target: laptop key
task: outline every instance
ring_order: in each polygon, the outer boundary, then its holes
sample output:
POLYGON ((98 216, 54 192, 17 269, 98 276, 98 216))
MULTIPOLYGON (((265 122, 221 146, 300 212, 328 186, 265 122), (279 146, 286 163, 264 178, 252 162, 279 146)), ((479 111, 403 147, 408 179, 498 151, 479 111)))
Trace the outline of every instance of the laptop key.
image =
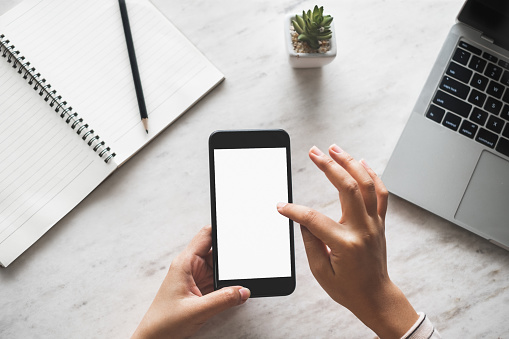
POLYGON ((488 78, 481 75, 477 73, 475 73, 470 83, 472 86, 482 91, 484 91, 488 84, 489 80, 488 78))
POLYGON ((474 89, 472 89, 472 91, 468 99, 469 102, 476 105, 480 107, 482 107, 486 99, 486 94, 480 92, 474 89))
POLYGON ((468 52, 459 48, 457 48, 454 54, 452 59, 457 62, 461 64, 466 66, 471 55, 472 54, 468 52))
POLYGON ((462 119, 458 116, 452 113, 448 112, 445 116, 444 121, 443 119, 442 125, 451 129, 455 131, 457 131, 461 122, 462 119))
POLYGON ((440 88, 445 91, 449 93, 457 96, 465 100, 470 90, 470 88, 466 85, 448 76, 444 76, 444 77, 440 85, 440 88))
POLYGON ((490 54, 491 53, 484 52, 483 55, 484 58, 492 62, 496 63, 498 60, 498 58, 490 54))
POLYGON ((499 79, 502 73, 502 68, 491 63, 489 63, 485 70, 484 74, 492 79, 497 80, 499 79))
POLYGON ((481 55, 482 52, 481 49, 480 49, 469 44, 463 41, 460 41, 459 44, 460 47, 473 53, 479 55, 481 55))
POLYGON ((506 125, 502 134, 504 137, 509 138, 509 123, 507 124, 506 125))
POLYGON ((498 139, 497 135, 481 127, 475 139, 478 142, 482 144, 491 148, 494 148, 496 143, 498 139))
POLYGON ((506 120, 509 121, 509 105, 505 104, 503 108, 500 116, 502 116, 500 117, 506 120))
POLYGON ((509 70, 509 63, 508 61, 500 60, 499 59, 498 65, 504 68, 509 70))
POLYGON ((504 121, 501 119, 492 115, 491 114, 486 125, 486 128, 498 134, 501 132, 504 124, 504 121))
POLYGON ((484 109, 493 114, 497 115, 499 114, 503 104, 502 103, 502 102, 491 97, 488 97, 487 101, 486 99, 486 104, 484 105, 484 109))
POLYGON ((509 86, 509 71, 504 71, 501 81, 503 85, 509 86))
POLYGON ((465 83, 468 83, 472 75, 473 71, 470 70, 454 62, 451 62, 446 72, 446 74, 455 78, 465 83))
POLYGON ((433 103, 448 110, 458 114, 465 118, 468 117, 472 107, 473 106, 469 104, 442 91, 438 90, 433 100, 433 103))
POLYGON ((506 90, 504 95, 502 99, 504 102, 509 103, 509 89, 507 90, 506 90))
POLYGON ((470 138, 471 139, 473 139, 478 128, 479 127, 475 124, 467 120, 464 120, 458 132, 470 138))
POLYGON ((476 107, 475 106, 472 113, 470 116, 470 120, 482 126, 483 126, 487 119, 489 114, 486 112, 476 107))
POLYGON ((501 153, 507 156, 509 156, 509 140, 508 140, 504 138, 500 138, 500 140, 497 145, 496 150, 501 153))
POLYGON ((430 106, 426 115, 426 117, 438 123, 440 123, 445 113, 445 110, 436 106, 432 104, 430 106))
POLYGON ((486 91, 490 95, 499 99, 501 98, 505 88, 501 84, 497 82, 491 81, 486 91))
POLYGON ((474 55, 471 60, 468 66, 470 68, 478 72, 482 73, 487 63, 487 61, 480 58, 474 55))

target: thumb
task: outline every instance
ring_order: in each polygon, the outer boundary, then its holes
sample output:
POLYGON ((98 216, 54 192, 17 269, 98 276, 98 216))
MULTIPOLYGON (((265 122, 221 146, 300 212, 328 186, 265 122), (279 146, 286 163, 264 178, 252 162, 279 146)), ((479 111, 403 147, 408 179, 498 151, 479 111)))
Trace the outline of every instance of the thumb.
POLYGON ((199 316, 206 320, 232 307, 243 304, 250 297, 251 293, 249 289, 239 286, 233 286, 231 287, 225 287, 198 298, 199 302, 198 309, 199 316))

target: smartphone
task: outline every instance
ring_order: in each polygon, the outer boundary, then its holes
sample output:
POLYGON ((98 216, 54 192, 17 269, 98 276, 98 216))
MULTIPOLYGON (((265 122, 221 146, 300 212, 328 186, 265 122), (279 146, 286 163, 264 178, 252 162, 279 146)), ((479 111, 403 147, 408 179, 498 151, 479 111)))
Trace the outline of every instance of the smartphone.
POLYGON ((284 130, 237 130, 235 131, 216 131, 209 137, 209 154, 214 283, 215 290, 227 286, 241 285, 250 289, 252 297, 282 296, 291 294, 296 289, 293 221, 279 214, 276 207, 278 202, 292 202, 290 137, 284 130))

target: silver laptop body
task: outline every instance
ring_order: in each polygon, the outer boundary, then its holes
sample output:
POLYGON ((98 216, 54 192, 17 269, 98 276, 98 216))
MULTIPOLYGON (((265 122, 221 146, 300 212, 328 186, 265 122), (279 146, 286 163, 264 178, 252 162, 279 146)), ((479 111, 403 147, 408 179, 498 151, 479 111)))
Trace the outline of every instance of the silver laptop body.
POLYGON ((383 179, 389 191, 509 250, 509 68, 509 1, 491 0, 468 0, 464 5, 456 23, 450 31, 387 166, 383 174, 383 179), (485 22, 477 25, 479 12, 485 22), (488 25, 490 32, 482 31, 483 26, 488 25), (472 72, 469 79, 466 69, 472 72), (494 20, 492 10, 496 11, 494 20))

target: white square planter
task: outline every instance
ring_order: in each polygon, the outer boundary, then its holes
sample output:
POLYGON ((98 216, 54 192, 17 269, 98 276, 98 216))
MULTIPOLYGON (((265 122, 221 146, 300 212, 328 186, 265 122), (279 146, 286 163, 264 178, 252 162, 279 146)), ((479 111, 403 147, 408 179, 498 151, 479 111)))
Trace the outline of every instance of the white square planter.
POLYGON ((294 51, 290 31, 291 22, 295 17, 295 15, 290 14, 285 17, 285 43, 290 65, 295 68, 318 68, 330 63, 336 56, 337 50, 335 36, 334 22, 331 23, 332 36, 330 40, 330 50, 325 53, 298 53, 294 51))

